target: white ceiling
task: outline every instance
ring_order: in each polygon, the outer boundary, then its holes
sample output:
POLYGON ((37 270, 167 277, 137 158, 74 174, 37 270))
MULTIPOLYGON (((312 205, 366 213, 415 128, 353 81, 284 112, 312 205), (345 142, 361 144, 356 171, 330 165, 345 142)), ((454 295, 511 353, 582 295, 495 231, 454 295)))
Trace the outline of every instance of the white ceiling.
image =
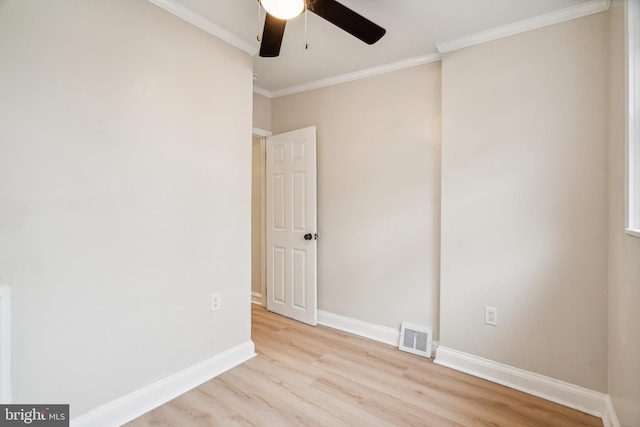
POLYGON ((287 23, 280 56, 275 58, 260 58, 257 54, 259 44, 256 37, 262 26, 258 21, 258 0, 150 0, 160 6, 245 50, 254 56, 254 71, 259 77, 255 84, 266 94, 276 96, 297 91, 296 89, 314 83, 319 87, 324 80, 337 81, 335 77, 396 63, 398 68, 405 64, 426 62, 440 57, 436 45, 443 51, 470 44, 472 40, 480 41, 577 17, 607 9, 610 0, 340 0, 341 3, 386 29, 387 33, 378 43, 369 46, 312 13, 308 17, 308 50, 304 50, 304 16, 296 17, 287 23))

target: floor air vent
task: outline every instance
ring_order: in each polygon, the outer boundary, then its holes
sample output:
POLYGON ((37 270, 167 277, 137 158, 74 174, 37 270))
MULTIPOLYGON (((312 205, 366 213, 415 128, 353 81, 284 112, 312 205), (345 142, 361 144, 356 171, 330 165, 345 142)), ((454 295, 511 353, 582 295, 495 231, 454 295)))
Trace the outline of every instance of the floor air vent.
POLYGON ((418 326, 408 323, 403 322, 401 328, 401 334, 399 344, 399 349, 410 353, 429 358, 432 356, 432 346, 433 338, 431 329, 418 326))

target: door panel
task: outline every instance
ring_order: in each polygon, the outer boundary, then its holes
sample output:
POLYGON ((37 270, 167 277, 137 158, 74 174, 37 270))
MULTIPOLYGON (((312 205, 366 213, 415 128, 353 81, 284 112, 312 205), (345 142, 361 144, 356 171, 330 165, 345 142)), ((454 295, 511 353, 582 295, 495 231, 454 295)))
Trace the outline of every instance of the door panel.
MULTIPOLYGON (((273 176, 272 182, 273 194, 272 192, 273 202, 272 208, 273 212, 273 230, 285 231, 285 174, 278 174, 273 176)), ((270 205, 267 201, 267 207, 270 205)))
POLYGON ((279 303, 285 303, 286 301, 285 294, 286 296, 285 288, 286 276, 285 265, 286 249, 279 247, 273 247, 273 282, 271 287, 267 287, 273 290, 272 295, 274 300, 279 303))
POLYGON ((306 251, 294 249, 293 252, 293 274, 292 281, 293 299, 292 297, 293 306, 300 309, 306 310, 306 297, 305 293, 306 287, 306 251))
POLYGON ((266 168, 267 190, 266 200, 267 232, 267 310, 313 325, 317 324, 317 244, 316 131, 315 126, 266 138, 266 168), (311 240, 305 240, 305 235, 311 236, 311 240))

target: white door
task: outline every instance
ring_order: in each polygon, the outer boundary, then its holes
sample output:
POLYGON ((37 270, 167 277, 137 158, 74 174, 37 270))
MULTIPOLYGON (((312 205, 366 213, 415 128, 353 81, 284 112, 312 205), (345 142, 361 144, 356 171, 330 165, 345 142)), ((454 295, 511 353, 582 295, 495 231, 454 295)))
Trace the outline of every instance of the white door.
POLYGON ((266 244, 267 306, 268 310, 311 325, 317 325, 317 199, 316 176, 316 127, 311 127, 266 138, 266 244))

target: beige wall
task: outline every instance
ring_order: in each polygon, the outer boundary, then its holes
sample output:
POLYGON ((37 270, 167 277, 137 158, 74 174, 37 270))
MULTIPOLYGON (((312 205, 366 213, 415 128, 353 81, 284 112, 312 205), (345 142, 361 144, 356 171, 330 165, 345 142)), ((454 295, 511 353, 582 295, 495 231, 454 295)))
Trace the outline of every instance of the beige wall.
POLYGON ((271 99, 255 93, 253 95, 253 127, 259 129, 270 131, 271 129, 272 114, 271 99))
MULTIPOLYGON (((438 329, 441 65, 436 63, 337 86, 271 100, 254 94, 251 124, 251 58, 144 1, 38 2, 37 7, 15 0, 0 3, 0 284, 14 287, 14 400, 69 402, 75 416, 249 339, 249 293, 250 147, 246 142, 250 126, 277 132, 318 125, 319 207, 319 309, 395 328, 404 320, 438 329), (224 308, 215 314, 208 311, 208 295, 220 291, 224 308)), ((441 344, 601 391, 607 391, 607 321, 607 226, 609 237, 609 390, 623 427, 631 427, 640 416, 639 311, 632 304, 640 299, 640 240, 622 234, 624 140, 621 75, 621 2, 613 1, 610 19, 610 99, 607 95, 607 14, 601 14, 447 54, 442 65, 444 115, 441 344), (483 305, 498 306, 500 325, 494 328, 482 324, 483 305), (609 98, 611 103, 609 135, 606 121, 609 98)))
POLYGON ((607 229, 607 126, 608 108, 607 85, 607 13, 602 13, 445 54, 443 59, 442 206, 441 345, 603 392, 607 390, 607 229), (498 327, 483 324, 484 305, 498 307, 498 327))
POLYGON ((0 283, 13 286, 13 381, 15 402, 69 403, 74 417, 250 339, 250 205, 252 58, 144 0, 68 0, 63 2, 8 0, 0 3, 0 272, 0 283), (214 291, 222 294, 222 310, 211 313, 208 299, 214 291))
POLYGON ((640 299, 640 238, 624 235, 624 215, 625 131, 625 102, 624 1, 613 1, 611 5, 609 26, 610 32, 610 73, 609 77, 610 91, 610 124, 609 131, 610 143, 609 160, 610 180, 609 219, 610 231, 609 248, 609 373, 608 390, 615 408, 617 416, 622 427, 636 427, 640 421, 640 310, 638 306, 640 299))
POLYGON ((273 131, 279 133, 313 125, 317 125, 318 151, 318 293, 319 309, 393 328, 399 328, 401 321, 410 321, 430 327, 436 326, 437 315, 440 146, 439 124, 440 106, 440 63, 434 63, 393 73, 299 94, 274 99, 272 103, 273 131))

